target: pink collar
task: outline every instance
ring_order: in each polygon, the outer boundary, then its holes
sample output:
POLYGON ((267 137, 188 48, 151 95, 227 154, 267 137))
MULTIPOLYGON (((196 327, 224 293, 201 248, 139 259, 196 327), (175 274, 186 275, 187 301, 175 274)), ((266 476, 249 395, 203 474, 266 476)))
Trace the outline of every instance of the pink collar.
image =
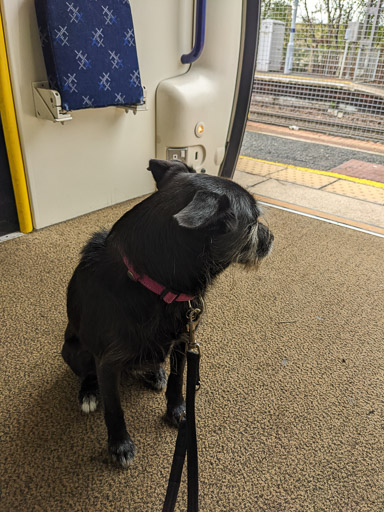
POLYGON ((129 262, 126 256, 123 256, 124 263, 128 269, 128 275, 133 281, 138 282, 151 291, 156 294, 159 295, 162 300, 168 304, 175 302, 186 302, 194 299, 194 297, 189 295, 175 293, 169 290, 164 286, 151 279, 150 277, 136 273, 133 267, 129 262))

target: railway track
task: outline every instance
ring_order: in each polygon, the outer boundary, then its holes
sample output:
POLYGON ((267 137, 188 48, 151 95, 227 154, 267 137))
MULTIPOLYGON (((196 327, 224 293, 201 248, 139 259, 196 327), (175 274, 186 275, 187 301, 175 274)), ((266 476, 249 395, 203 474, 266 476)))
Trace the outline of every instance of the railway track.
POLYGON ((344 136, 384 143, 384 129, 360 124, 353 124, 335 120, 314 118, 293 113, 286 113, 281 111, 277 112, 269 110, 264 110, 251 103, 249 114, 249 120, 257 122, 282 126, 296 126, 300 129, 307 129, 314 131, 331 135, 344 136))
POLYGON ((384 142, 384 103, 383 98, 373 94, 349 90, 341 90, 335 86, 284 82, 283 80, 273 81, 255 79, 253 86, 253 92, 249 116, 249 120, 282 126, 296 126, 300 128, 329 134, 379 142, 384 142))

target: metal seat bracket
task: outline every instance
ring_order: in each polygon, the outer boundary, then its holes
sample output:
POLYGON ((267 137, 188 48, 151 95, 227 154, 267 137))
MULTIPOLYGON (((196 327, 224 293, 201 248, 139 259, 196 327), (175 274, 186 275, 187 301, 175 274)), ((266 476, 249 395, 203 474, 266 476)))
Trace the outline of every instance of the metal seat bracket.
POLYGON ((33 82, 32 86, 36 117, 40 119, 63 123, 72 120, 71 112, 63 111, 61 103, 61 97, 59 92, 49 88, 48 82, 33 82))

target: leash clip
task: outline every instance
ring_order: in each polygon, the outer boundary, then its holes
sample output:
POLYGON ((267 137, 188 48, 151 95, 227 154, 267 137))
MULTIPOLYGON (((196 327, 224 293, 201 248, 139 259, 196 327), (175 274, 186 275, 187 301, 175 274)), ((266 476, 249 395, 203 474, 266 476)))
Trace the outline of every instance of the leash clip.
POLYGON ((199 321, 202 310, 198 308, 192 308, 190 300, 189 302, 190 308, 187 313, 188 324, 187 325, 187 330, 189 334, 188 351, 194 352, 200 355, 200 345, 196 342, 195 335, 195 331, 199 321))
POLYGON ((196 341, 195 336, 195 326, 193 322, 194 321, 190 321, 187 327, 187 328, 189 335, 188 347, 188 351, 198 353, 196 354, 200 355, 200 346, 198 342, 196 341))
MULTIPOLYGON (((198 308, 192 308, 190 300, 189 302, 190 308, 187 313, 188 322, 187 325, 187 331, 189 335, 188 340, 187 352, 190 354, 194 354, 199 361, 201 355, 200 346, 195 337, 195 331, 199 322, 202 310, 198 308)), ((195 391, 197 391, 201 388, 199 375, 197 372, 197 377, 195 387, 195 391)))

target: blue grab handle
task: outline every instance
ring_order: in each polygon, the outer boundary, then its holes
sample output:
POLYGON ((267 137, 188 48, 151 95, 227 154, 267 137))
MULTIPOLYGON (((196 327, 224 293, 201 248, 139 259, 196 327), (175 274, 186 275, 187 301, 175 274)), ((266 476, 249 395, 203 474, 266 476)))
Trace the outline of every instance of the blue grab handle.
POLYGON ((187 54, 181 55, 181 62, 184 64, 189 64, 194 62, 198 59, 202 52, 204 46, 205 38, 206 11, 206 0, 197 0, 196 13, 195 40, 194 46, 191 52, 187 54))

